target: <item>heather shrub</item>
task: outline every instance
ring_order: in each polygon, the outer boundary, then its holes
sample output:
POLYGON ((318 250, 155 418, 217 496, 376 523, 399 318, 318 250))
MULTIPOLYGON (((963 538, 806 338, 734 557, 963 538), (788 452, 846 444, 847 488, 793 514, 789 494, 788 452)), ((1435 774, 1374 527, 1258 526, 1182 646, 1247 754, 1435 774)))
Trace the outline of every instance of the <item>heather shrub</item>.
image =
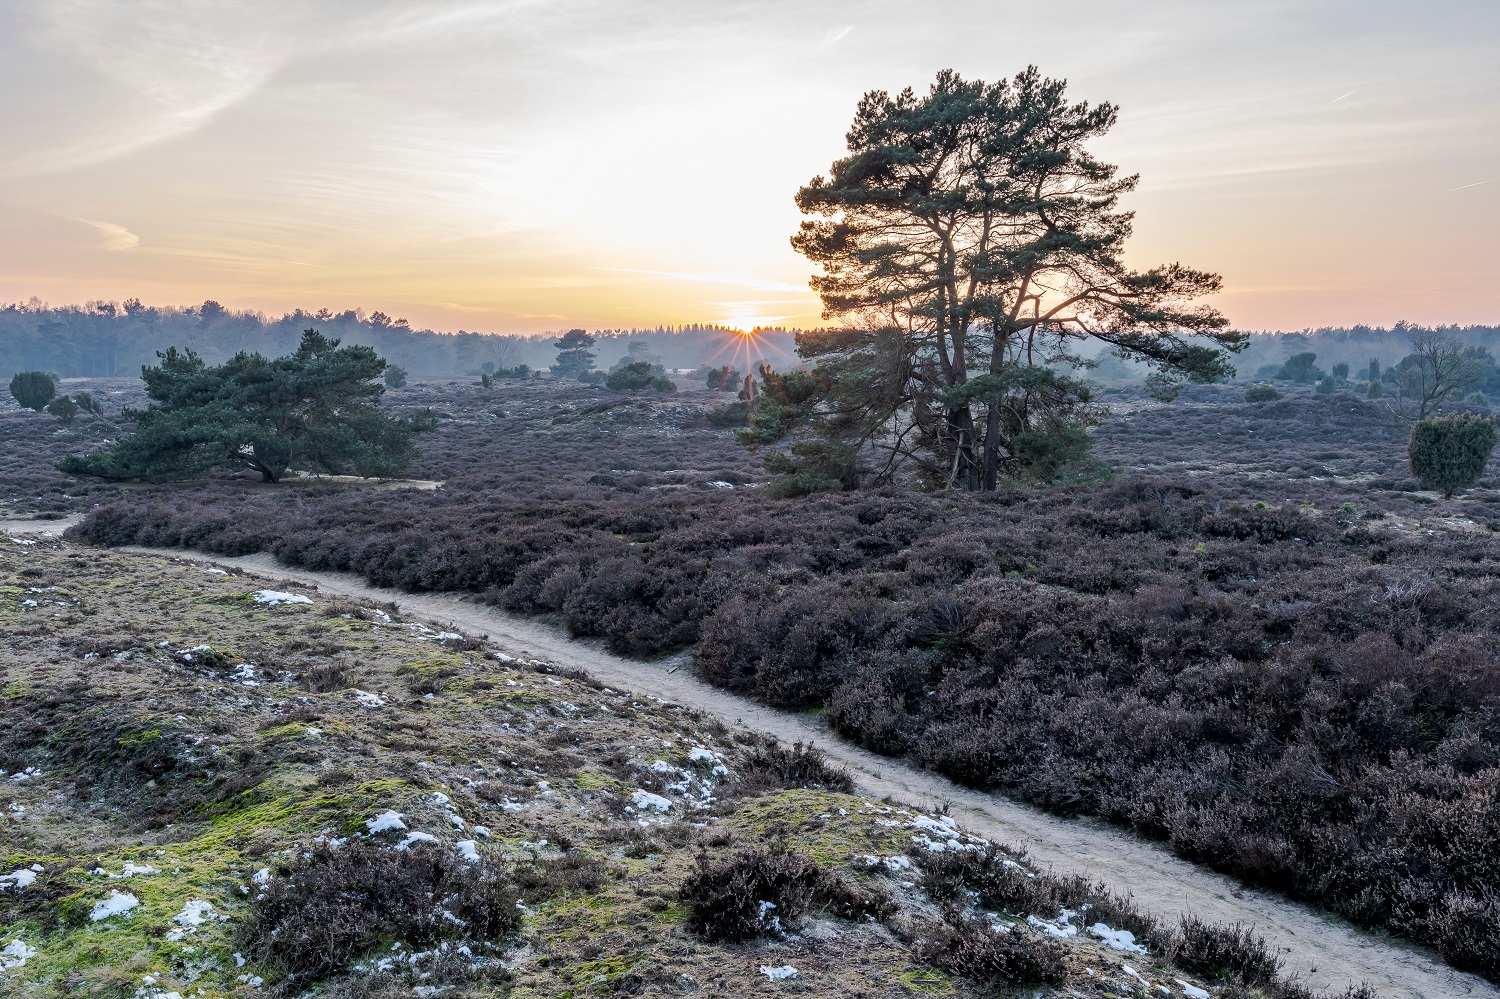
POLYGON ((765 935, 782 936, 790 921, 803 914, 818 896, 828 876, 814 861, 779 844, 767 850, 747 850, 726 861, 712 861, 706 852, 698 854, 694 867, 679 889, 679 897, 689 906, 688 929, 713 941, 738 943, 765 935))
POLYGON ((248 955, 306 983, 343 970, 382 939, 394 938, 424 949, 443 939, 460 937, 476 941, 494 941, 520 928, 516 891, 502 872, 488 863, 468 864, 436 845, 420 843, 403 850, 386 849, 355 841, 338 848, 321 842, 291 864, 279 868, 254 902, 239 932, 241 945, 248 955), (451 912, 462 924, 445 917, 451 912))
POLYGON ((1009 990, 1032 984, 1057 985, 1066 979, 1066 966, 1062 946, 1022 927, 1014 927, 1005 932, 997 932, 987 920, 957 918, 918 946, 913 954, 917 960, 995 990, 1009 990))
POLYGON ((1164 952, 1167 959, 1185 970, 1216 980, 1232 980, 1251 987, 1271 985, 1277 981, 1282 961, 1262 939, 1247 928, 1237 925, 1232 926, 1210 925, 1192 916, 1183 916, 1178 929, 1168 939, 1164 952))
POLYGON ((1472 486, 1483 474, 1496 444, 1497 433, 1494 419, 1466 413, 1422 421, 1413 428, 1409 445, 1409 458, 1412 473, 1428 487, 1441 492, 1449 499, 1455 492, 1472 486))
POLYGON ((736 767, 737 789, 753 793, 760 793, 782 789, 815 789, 851 794, 854 789, 853 778, 847 771, 829 764, 823 752, 815 746, 796 743, 790 749, 774 740, 768 740, 748 751, 736 767))

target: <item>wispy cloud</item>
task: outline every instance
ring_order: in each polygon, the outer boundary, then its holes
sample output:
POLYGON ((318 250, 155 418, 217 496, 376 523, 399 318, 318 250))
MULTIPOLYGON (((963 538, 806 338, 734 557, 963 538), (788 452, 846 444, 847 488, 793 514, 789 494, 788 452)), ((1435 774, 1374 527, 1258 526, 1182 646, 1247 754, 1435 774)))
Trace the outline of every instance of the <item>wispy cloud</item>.
POLYGON ((832 46, 837 44, 849 35, 855 28, 856 24, 849 24, 833 28, 824 35, 821 44, 825 46, 832 46))
POLYGON ((113 251, 126 251, 136 249, 140 243, 140 237, 123 226, 115 223, 82 218, 76 219, 98 229, 101 239, 101 245, 103 249, 113 251))
POLYGON ((1475 182, 1450 189, 1443 193, 1452 193, 1484 185, 1490 183, 1489 179, 1483 181, 1475 182))

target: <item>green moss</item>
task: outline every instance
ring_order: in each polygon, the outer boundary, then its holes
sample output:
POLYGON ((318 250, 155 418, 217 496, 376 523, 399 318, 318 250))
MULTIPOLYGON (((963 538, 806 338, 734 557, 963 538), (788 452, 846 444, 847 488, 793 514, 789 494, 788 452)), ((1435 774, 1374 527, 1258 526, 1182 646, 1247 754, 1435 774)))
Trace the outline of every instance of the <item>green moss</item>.
POLYGON ((955 990, 952 977, 938 970, 927 968, 917 968, 902 973, 898 978, 908 991, 917 995, 929 996, 952 995, 955 990))
POLYGON ((842 865, 856 855, 903 853, 910 845, 910 831, 900 827, 884 827, 875 823, 874 816, 858 814, 864 807, 863 799, 856 796, 813 790, 783 790, 752 800, 725 821, 728 826, 746 831, 756 842, 764 842, 784 834, 791 845, 824 865, 842 865), (848 814, 839 815, 840 808, 848 814))

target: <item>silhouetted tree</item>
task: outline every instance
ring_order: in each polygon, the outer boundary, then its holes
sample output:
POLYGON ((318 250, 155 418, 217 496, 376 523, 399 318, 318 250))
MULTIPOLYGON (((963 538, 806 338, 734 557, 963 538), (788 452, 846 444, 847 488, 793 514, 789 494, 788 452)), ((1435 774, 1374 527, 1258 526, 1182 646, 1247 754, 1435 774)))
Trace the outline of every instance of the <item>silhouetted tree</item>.
POLYGON ((1013 80, 988 84, 941 71, 928 94, 871 92, 862 99, 847 138, 849 154, 798 192, 797 205, 808 216, 792 245, 823 269, 810 283, 821 296, 825 317, 851 319, 847 329, 798 337, 799 354, 817 362, 829 388, 823 405, 844 445, 873 445, 918 463, 929 482, 972 489, 995 489, 1002 467, 1020 472, 1036 462, 1040 435, 1071 435, 1092 420, 1087 387, 1051 366, 1075 361, 1074 347, 1091 338, 1112 345, 1120 356, 1154 366, 1152 388, 1168 397, 1182 379, 1207 382, 1232 374, 1224 350, 1238 350, 1244 340, 1219 313, 1192 301, 1221 287, 1218 275, 1173 264, 1135 272, 1122 261, 1133 218, 1117 203, 1138 181, 1090 155, 1084 143, 1107 132, 1117 118, 1115 106, 1067 102, 1064 84, 1029 68, 1013 80))
POLYGON ((595 343, 595 338, 582 329, 575 328, 568 331, 554 343, 558 350, 556 362, 550 367, 553 375, 560 378, 579 378, 592 370, 596 356, 592 349, 595 343))

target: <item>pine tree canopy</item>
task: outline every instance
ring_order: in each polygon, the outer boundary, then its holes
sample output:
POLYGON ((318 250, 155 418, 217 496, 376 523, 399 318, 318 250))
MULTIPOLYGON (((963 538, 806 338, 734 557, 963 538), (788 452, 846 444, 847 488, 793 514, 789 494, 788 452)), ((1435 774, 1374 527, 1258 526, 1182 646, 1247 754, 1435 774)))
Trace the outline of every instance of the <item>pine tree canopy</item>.
POLYGON ((415 458, 414 433, 432 428, 430 420, 393 418, 379 409, 386 363, 368 346, 339 347, 340 342, 308 328, 294 354, 268 359, 257 353, 238 353, 220 366, 209 366, 191 350, 158 352, 159 365, 142 367, 142 377, 152 404, 143 410, 125 410, 125 417, 136 422, 136 431, 110 449, 66 458, 58 465, 63 471, 119 479, 170 480, 194 477, 216 467, 258 470, 266 482, 278 481, 290 468, 332 474, 351 472, 363 476, 387 476, 401 471, 415 458))

